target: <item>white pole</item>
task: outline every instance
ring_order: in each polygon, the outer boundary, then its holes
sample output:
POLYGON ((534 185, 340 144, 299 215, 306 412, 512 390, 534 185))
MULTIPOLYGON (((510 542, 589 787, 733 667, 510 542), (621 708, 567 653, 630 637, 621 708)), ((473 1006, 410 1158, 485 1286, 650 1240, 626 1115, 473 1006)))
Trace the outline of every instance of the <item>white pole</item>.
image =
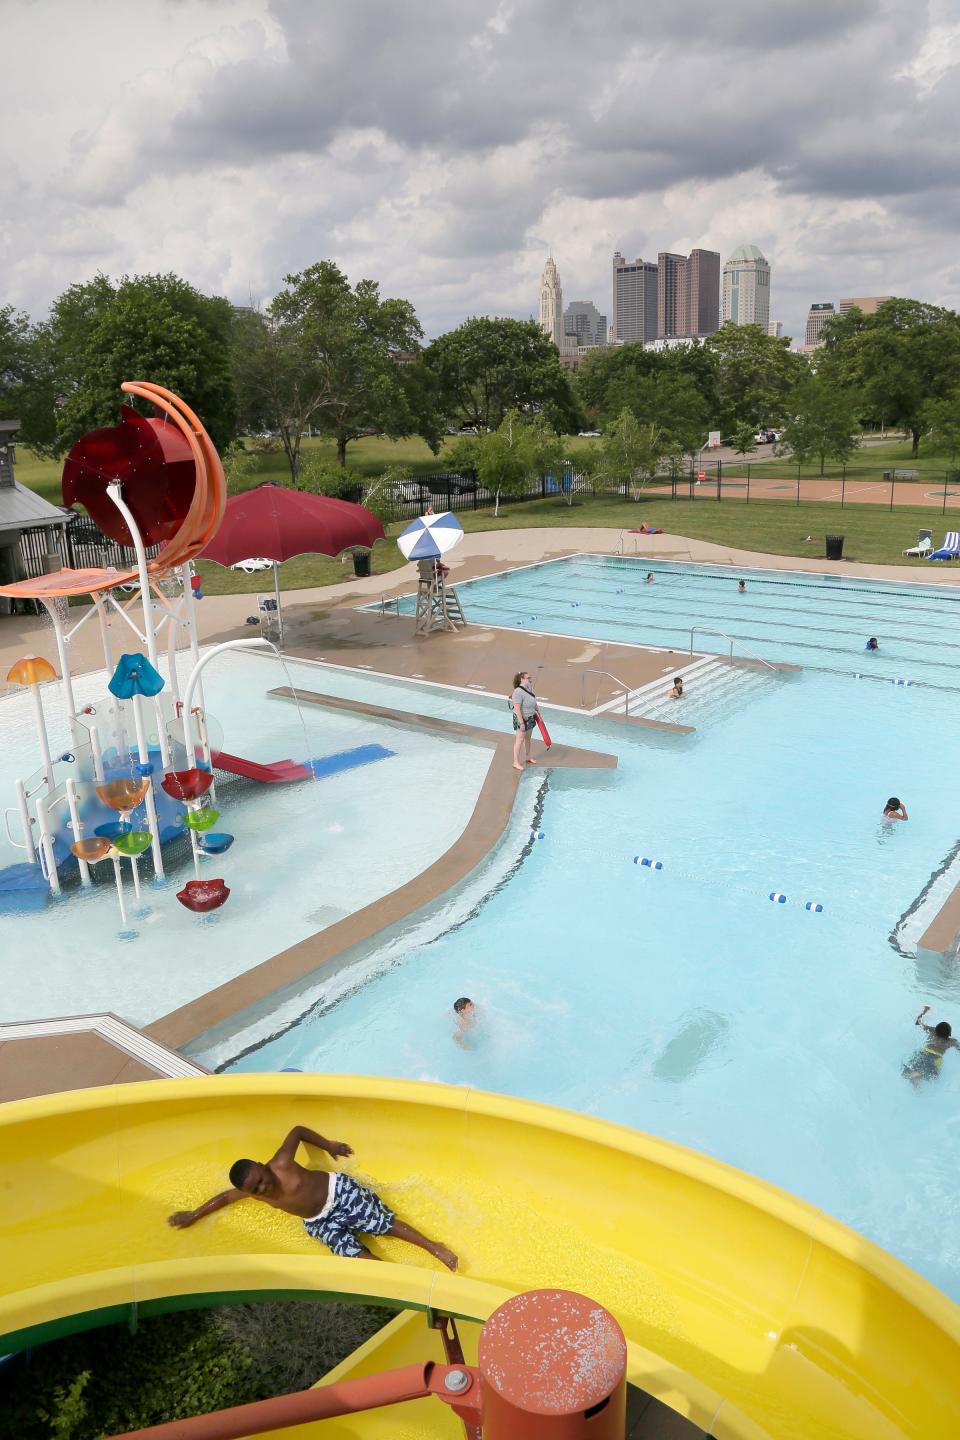
MULTIPOLYGON (((121 763, 125 760, 127 747, 121 703, 111 692, 110 702, 114 725, 114 740, 121 763)), ((112 676, 114 665, 104 602, 98 598, 96 603, 105 664, 108 674, 112 676)))
POLYGON ((37 863, 36 849, 33 838, 31 819, 28 806, 25 787, 22 780, 18 778, 15 783, 19 812, 24 835, 25 845, 29 863, 33 864, 37 863))
MULTIPOLYGON (((116 480, 107 486, 107 493, 125 520, 133 541, 137 558, 138 576, 141 589, 141 600, 143 613, 144 633, 150 663, 159 674, 159 661, 153 610, 145 549, 140 531, 132 514, 122 497, 121 486, 116 480)), ((156 705, 158 732, 162 763, 165 767, 169 766, 170 757, 162 708, 157 697, 156 705)))
POLYGON ((273 648, 270 642, 258 636, 225 642, 212 648, 194 665, 188 680, 183 705, 183 715, 184 740, 187 749, 188 763, 191 769, 195 763, 191 713, 193 694, 199 683, 201 671, 211 660, 223 652, 235 649, 258 648, 273 648))
POLYGON ((279 567, 278 562, 274 561, 273 567, 275 595, 275 599, 277 614, 278 638, 280 644, 283 645, 283 620, 281 604, 281 595, 279 581, 279 567))
MULTIPOLYGON (((75 841, 79 841, 82 837, 82 826, 80 822, 77 798, 76 783, 72 778, 68 778, 65 786, 68 805, 71 821, 71 827, 75 841)), ((87 862, 78 856, 78 864, 82 884, 86 886, 91 884, 90 870, 87 862)))
MULTIPOLYGON (((148 776, 148 785, 145 798, 145 804, 152 838, 151 846, 156 878, 163 878, 164 872, 160 834, 152 781, 148 776)), ((137 740, 138 752, 141 764, 145 765, 150 763, 142 715, 142 697, 136 694, 132 698, 132 702, 137 740)))
POLYGON ((43 767, 49 794, 52 795, 56 785, 42 701, 38 683, 32 683, 30 688, 43 767))
POLYGON ((105 779, 103 765, 101 742, 97 723, 95 718, 89 728, 89 734, 94 775, 96 783, 103 784, 105 779))
POLYGON ((141 893, 138 869, 138 856, 130 856, 135 895, 138 902, 141 897, 141 893))
POLYGON ((38 796, 36 800, 36 807, 40 839, 40 848, 42 857, 46 867, 46 877, 54 893, 60 893, 61 887, 55 856, 53 833, 52 835, 46 801, 38 796))
POLYGON ((71 678, 67 642, 62 623, 56 607, 57 602, 44 599, 43 603, 53 626, 61 672, 61 676, 67 701, 69 718, 72 724, 76 718, 76 708, 71 678))
POLYGON ((113 863, 118 901, 123 925, 127 926, 127 915, 124 901, 122 875, 119 859, 113 855, 113 863))

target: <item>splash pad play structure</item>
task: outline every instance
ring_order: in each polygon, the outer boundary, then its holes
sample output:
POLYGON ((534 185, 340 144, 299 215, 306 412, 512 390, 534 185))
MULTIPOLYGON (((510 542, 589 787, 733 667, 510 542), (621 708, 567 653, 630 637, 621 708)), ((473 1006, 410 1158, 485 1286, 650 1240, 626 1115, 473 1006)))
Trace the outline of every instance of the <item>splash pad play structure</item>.
POLYGON ((141 899, 141 865, 156 883, 165 880, 165 850, 180 867, 189 853, 195 876, 175 892, 180 905, 202 916, 221 907, 231 892, 223 877, 210 873, 210 865, 230 849, 234 836, 217 826, 216 770, 262 783, 291 783, 315 778, 390 754, 379 745, 316 760, 259 763, 224 751, 218 725, 204 705, 202 671, 209 658, 226 649, 268 645, 259 638, 222 645, 200 657, 195 608, 203 593, 192 563, 216 534, 226 506, 226 486, 219 457, 197 416, 172 392, 146 382, 125 382, 121 389, 155 407, 150 419, 123 405, 119 425, 91 432, 74 444, 63 469, 63 501, 81 503, 106 537, 135 550, 136 569, 67 569, 5 586, 0 594, 43 604, 52 625, 59 671, 44 657, 25 656, 6 674, 8 683, 30 691, 40 755, 39 770, 16 781, 14 802, 4 812, 8 840, 23 852, 24 860, 0 870, 0 911, 39 909, 52 897, 112 874, 124 935, 128 937, 128 901, 141 899), (98 625, 108 683, 102 701, 77 708, 71 672, 70 644, 86 625, 98 625), (64 749, 50 746, 43 688, 60 680, 68 729, 64 749), (115 657, 109 622, 118 622, 132 651, 115 657), (74 622, 68 602, 85 597, 91 602, 74 622))

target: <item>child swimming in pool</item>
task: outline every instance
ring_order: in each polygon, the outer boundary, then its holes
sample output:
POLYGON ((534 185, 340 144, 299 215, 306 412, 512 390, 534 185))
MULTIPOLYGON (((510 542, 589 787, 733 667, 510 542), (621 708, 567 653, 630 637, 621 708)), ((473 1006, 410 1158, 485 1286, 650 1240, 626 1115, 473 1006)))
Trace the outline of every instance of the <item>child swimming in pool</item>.
POLYGON ((905 807, 898 797, 893 796, 888 799, 885 805, 882 818, 888 821, 899 820, 908 821, 908 815, 905 807))
POLYGON ((684 694, 684 689, 683 678, 680 676, 675 676, 673 687, 668 692, 668 697, 676 699, 683 698, 684 694))
POLYGON ((902 1067, 902 1074, 918 1089, 923 1080, 938 1078, 944 1057, 948 1049, 953 1048, 960 1050, 960 1042, 952 1036, 952 1028, 948 1021, 940 1021, 934 1026, 924 1023, 924 1017, 931 1007, 925 1006, 916 1018, 915 1024, 923 1029, 927 1036, 926 1043, 914 1053, 909 1062, 902 1067))
POLYGON ((473 1048, 469 1037, 476 1027, 477 1019, 476 1007, 473 1001, 467 997, 459 997, 452 1006, 456 1016, 456 1029, 452 1036, 453 1041, 464 1050, 469 1050, 473 1048))

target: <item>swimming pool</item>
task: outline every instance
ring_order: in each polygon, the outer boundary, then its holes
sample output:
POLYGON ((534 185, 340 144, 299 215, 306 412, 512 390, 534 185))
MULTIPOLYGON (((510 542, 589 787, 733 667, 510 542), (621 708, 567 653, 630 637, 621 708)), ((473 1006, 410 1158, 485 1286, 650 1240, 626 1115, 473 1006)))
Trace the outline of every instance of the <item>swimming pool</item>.
MULTIPOLYGON (((746 569, 597 555, 580 555, 465 582, 457 587, 470 621, 637 644, 689 652, 692 627, 713 626, 734 640, 734 653, 848 673, 863 672, 872 677, 899 678, 960 688, 960 587, 870 581, 828 574, 746 569), (879 653, 864 652, 868 637, 878 637, 879 653), (740 594, 737 582, 742 576, 747 588, 740 594)), ((730 642, 701 628, 693 636, 694 651, 727 654, 730 642)), ((406 598, 400 608, 409 610, 413 600, 406 598)))
MULTIPOLYGON (((905 916, 958 841, 951 777, 953 690, 859 684, 847 674, 839 663, 756 689, 749 705, 733 706, 691 737, 657 736, 554 713, 554 738, 619 752, 620 768, 608 774, 525 776, 523 811, 507 838, 518 866, 490 871, 488 892, 446 901, 432 932, 419 927, 369 958, 356 986, 321 996, 313 1015, 238 1060, 236 1068, 342 1070, 447 1080, 538 1098, 626 1123, 702 1149, 810 1199, 891 1250, 960 1299, 960 1120, 960 1057, 948 1056, 940 1080, 915 1093, 899 1069, 919 1040, 912 1018, 925 1002, 957 1023, 960 979, 956 964, 916 958, 905 916), (452 1000, 461 993, 478 1000, 485 1017, 476 1050, 466 1055, 452 1043, 452 1000), (893 827, 880 823, 881 804, 893 792, 905 799, 912 819, 893 827), (662 871, 633 864, 637 854, 662 861, 662 871), (790 904, 770 903, 769 893, 786 893, 790 904)), ((877 633, 885 665, 908 657, 940 683, 902 616, 903 586, 822 584, 828 615, 850 637, 877 633)), ((947 650, 956 596, 907 595, 947 650)), ((561 584, 569 601, 588 598, 602 568, 614 589, 618 567, 576 561, 561 584)), ((417 705, 473 716, 477 703, 448 692, 418 693, 417 705)), ((621 616, 597 614, 579 633, 624 639, 621 616)), ((686 582, 679 566, 659 566, 657 585, 669 575, 700 597, 701 571, 686 582)), ((786 659, 768 612, 767 654, 786 659)), ((502 580, 529 586, 558 566, 502 580)), ((631 621, 632 639, 653 638, 631 621)))
MULTIPOLYGON (((143 906, 136 906, 124 866, 133 939, 124 939, 113 885, 99 885, 49 900, 41 913, 0 915, 7 959, 0 1013, 2 1022, 109 1010, 138 1025, 147 1024, 397 888, 429 866, 455 842, 470 817, 491 758, 490 749, 362 717, 305 705, 302 720, 295 704, 268 697, 269 689, 287 684, 287 673, 274 661, 235 652, 215 658, 204 672, 206 701, 231 753, 261 762, 326 757, 369 744, 383 747, 380 757, 362 767, 293 785, 262 785, 228 780, 217 788, 222 824, 237 840, 225 857, 204 859, 204 876, 222 876, 232 891, 228 904, 214 915, 198 917, 178 905, 174 893, 192 875, 187 851, 177 864, 167 853, 168 876, 162 887, 145 884, 143 906), (439 765, 447 772, 443 808, 428 809, 422 802, 439 765), (399 823, 404 843, 395 843, 399 823)), ((14 693, 1 702, 0 794, 14 804, 14 777, 30 774, 37 764, 30 696, 14 693)), ((70 741, 61 687, 49 686, 44 691, 52 748, 59 755, 70 741)), ((83 675, 74 683, 79 706, 104 694, 104 675, 83 675)), ((290 670, 295 685, 324 691, 322 670, 301 666, 290 670)), ((0 868, 24 857, 0 837, 0 868)))

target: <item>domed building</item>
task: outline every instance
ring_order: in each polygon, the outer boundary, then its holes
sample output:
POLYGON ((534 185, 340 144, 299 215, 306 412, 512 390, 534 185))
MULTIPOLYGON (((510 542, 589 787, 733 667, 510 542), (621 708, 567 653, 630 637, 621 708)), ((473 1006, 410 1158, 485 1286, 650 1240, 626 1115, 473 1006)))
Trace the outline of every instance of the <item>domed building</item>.
POLYGON ((722 306, 722 323, 757 324, 767 333, 770 319, 770 281, 771 267, 759 248, 751 244, 743 244, 737 248, 725 263, 723 269, 722 306))

